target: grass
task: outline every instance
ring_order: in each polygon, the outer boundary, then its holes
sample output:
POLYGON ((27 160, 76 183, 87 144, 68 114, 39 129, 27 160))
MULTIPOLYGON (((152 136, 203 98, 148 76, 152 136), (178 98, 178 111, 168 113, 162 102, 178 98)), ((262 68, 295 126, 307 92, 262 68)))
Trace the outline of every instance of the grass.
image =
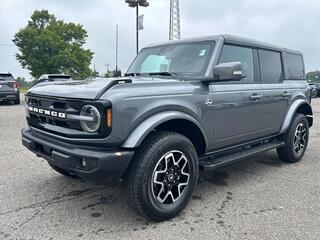
POLYGON ((20 89, 20 93, 25 94, 29 88, 27 87, 21 87, 20 89))

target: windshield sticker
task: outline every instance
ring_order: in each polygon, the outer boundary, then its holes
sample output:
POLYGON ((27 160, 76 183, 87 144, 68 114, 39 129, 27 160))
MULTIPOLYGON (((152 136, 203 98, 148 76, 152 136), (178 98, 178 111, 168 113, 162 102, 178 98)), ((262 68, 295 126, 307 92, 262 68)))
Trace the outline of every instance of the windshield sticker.
POLYGON ((204 56, 206 53, 206 49, 201 49, 203 50, 200 50, 199 56, 204 56))

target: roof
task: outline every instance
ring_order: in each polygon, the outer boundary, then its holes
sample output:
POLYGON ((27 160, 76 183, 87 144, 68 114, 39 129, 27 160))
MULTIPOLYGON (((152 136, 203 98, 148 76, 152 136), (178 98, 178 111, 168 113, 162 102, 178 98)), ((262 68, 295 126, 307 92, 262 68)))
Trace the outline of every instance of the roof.
POLYGON ((70 75, 62 74, 44 74, 40 76, 39 79, 47 79, 51 78, 49 79, 54 78, 52 79, 57 78, 71 78, 71 77, 70 75))
POLYGON ((14 76, 10 73, 1 73, 0 71, 0 76, 3 77, 12 77, 14 76))
POLYGON ((168 45, 180 43, 184 43, 200 41, 213 41, 224 40, 226 43, 243 45, 247 46, 260 48, 272 50, 277 51, 283 51, 297 54, 301 55, 300 51, 296 51, 281 47, 274 44, 266 43, 265 42, 252 39, 235 35, 227 34, 224 34, 220 35, 215 35, 199 37, 190 38, 178 40, 164 42, 156 44, 152 44, 147 47, 152 47, 164 45, 168 45))

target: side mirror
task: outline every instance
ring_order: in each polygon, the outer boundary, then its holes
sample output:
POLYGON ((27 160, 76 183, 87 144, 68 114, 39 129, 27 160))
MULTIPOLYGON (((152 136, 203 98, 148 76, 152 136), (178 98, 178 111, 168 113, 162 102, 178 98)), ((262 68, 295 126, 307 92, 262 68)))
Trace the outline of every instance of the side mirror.
POLYGON ((230 62, 226 63, 221 63, 213 67, 213 77, 203 79, 203 82, 207 83, 212 82, 234 81, 239 81, 244 77, 242 73, 242 66, 241 62, 230 62))

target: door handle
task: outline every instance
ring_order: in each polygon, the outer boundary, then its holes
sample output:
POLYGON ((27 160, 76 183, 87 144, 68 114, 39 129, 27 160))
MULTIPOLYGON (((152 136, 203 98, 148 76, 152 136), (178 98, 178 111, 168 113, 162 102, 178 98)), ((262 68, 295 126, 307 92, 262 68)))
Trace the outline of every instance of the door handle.
POLYGON ((264 96, 262 95, 254 94, 249 97, 251 101, 252 100, 258 100, 262 98, 264 96))
POLYGON ((292 95, 292 93, 288 92, 284 92, 283 94, 282 92, 282 97, 286 97, 284 98, 288 97, 291 97, 292 95))

